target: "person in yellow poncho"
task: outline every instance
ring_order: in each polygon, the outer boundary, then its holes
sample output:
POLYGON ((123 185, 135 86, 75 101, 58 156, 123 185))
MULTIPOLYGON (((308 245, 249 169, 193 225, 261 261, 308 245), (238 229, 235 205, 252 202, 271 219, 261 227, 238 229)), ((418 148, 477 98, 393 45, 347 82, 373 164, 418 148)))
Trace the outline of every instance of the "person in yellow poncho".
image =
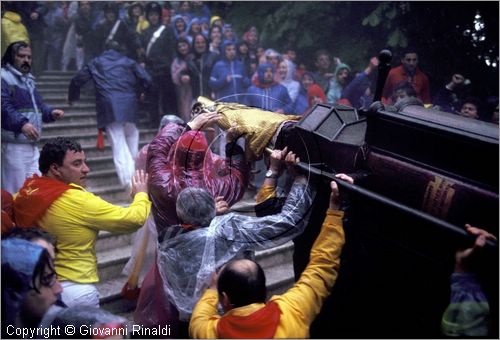
POLYGON ((7 5, 2 2, 2 8, 1 31, 1 55, 3 56, 8 46, 14 42, 19 41, 23 41, 30 45, 29 35, 26 28, 23 24, 21 20, 21 16, 19 14, 9 10, 8 3, 7 5))
POLYGON ((136 1, 136 2, 131 3, 127 9, 127 17, 124 21, 129 28, 134 31, 138 34, 140 34, 149 27, 149 23, 143 14, 144 10, 141 2, 136 1))
MULTIPOLYGON (((259 264, 250 260, 232 260, 222 267, 218 275, 214 274, 211 285, 205 292, 194 308, 189 327, 190 337, 195 338, 304 338, 309 337, 309 328, 335 283, 339 270, 341 250, 345 241, 342 223, 343 212, 339 210, 339 191, 336 183, 331 181, 330 205, 320 233, 311 251, 310 262, 296 284, 283 295, 274 296, 265 303, 266 292, 265 275, 259 264), (219 300, 225 313, 222 317, 218 315, 217 307, 219 300)), ((352 178, 340 173, 337 177, 352 183, 352 178)))

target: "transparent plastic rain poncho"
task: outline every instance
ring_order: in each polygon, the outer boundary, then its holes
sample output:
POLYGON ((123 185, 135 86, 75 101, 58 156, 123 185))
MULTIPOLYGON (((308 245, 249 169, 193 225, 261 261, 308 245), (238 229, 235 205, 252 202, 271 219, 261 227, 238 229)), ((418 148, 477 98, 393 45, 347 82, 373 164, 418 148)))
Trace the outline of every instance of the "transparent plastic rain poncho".
POLYGON ((237 146, 233 147, 234 152, 230 158, 223 158, 211 152, 203 133, 196 131, 186 131, 184 127, 176 124, 170 123, 162 129, 149 145, 147 157, 147 171, 149 175, 149 195, 152 202, 152 211, 157 228, 160 233, 163 228, 180 223, 178 222, 175 205, 178 193, 188 186, 206 189, 213 197, 222 196, 230 206, 240 200, 244 193, 248 182, 249 165, 245 160, 243 150, 237 146))
POLYGON ((242 258, 245 251, 266 249, 281 245, 301 234, 306 226, 311 208, 314 191, 302 176, 296 179, 290 191, 282 211, 278 214, 261 217, 248 216, 232 213, 215 217, 209 226, 188 232, 160 242, 158 254, 158 266, 163 282, 164 288, 173 304, 178 308, 181 320, 188 321, 195 305, 205 288, 209 286, 212 273, 218 268, 230 260, 236 258, 242 258))

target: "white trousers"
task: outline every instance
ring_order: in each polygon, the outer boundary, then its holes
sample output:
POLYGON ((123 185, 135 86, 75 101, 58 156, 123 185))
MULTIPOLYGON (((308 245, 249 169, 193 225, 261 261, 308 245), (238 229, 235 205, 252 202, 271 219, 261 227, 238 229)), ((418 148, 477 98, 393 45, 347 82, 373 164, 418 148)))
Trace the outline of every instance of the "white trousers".
POLYGON ((62 300, 68 307, 77 306, 89 306, 99 308, 99 292, 94 284, 84 284, 78 283, 71 281, 60 281, 63 288, 62 295, 62 300))
POLYGON ((112 149, 114 163, 121 185, 131 187, 131 180, 135 170, 135 164, 134 160, 138 152, 139 136, 139 131, 134 123, 126 122, 114 122, 106 126, 106 135, 112 149))
POLYGON ((38 168, 39 150, 35 144, 12 143, 6 142, 2 142, 1 151, 1 182, 2 188, 12 194, 17 193, 24 183, 25 179, 36 173, 40 175, 38 168))

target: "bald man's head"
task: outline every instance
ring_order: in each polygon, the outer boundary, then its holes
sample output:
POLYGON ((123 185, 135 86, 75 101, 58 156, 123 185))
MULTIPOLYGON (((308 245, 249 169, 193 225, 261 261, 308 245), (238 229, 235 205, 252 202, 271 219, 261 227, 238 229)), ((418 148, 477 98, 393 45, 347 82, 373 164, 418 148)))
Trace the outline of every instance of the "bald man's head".
POLYGON ((219 275, 217 288, 219 295, 226 294, 234 308, 256 303, 264 303, 266 298, 266 289, 265 276, 264 272, 259 264, 253 261, 245 259, 238 260, 233 260, 227 263, 222 269, 219 275))

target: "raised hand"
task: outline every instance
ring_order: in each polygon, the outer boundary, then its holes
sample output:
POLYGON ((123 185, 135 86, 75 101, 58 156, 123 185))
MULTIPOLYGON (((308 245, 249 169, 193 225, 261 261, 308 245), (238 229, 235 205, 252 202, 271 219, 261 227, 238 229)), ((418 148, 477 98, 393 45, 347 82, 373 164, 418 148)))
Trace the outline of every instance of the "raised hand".
MULTIPOLYGON (((337 184, 335 181, 331 181, 330 184, 331 189, 330 202, 329 208, 333 210, 339 210, 339 189, 337 184)), ((335 175, 335 177, 345 181, 351 184, 355 183, 354 182, 353 178, 345 174, 342 173, 340 174, 335 175)))
POLYGON ((131 195, 134 196, 139 192, 143 192, 147 193, 148 191, 148 180, 149 178, 147 173, 143 170, 136 170, 136 172, 132 179, 131 195))
POLYGON ((216 112, 204 112, 194 117, 188 124, 192 130, 201 130, 203 131, 209 129, 212 125, 223 117, 222 115, 216 112))
POLYGON ((216 215, 222 215, 228 212, 229 210, 229 206, 227 202, 225 201, 223 196, 217 196, 215 199, 216 215))
POLYGON ((472 264, 474 256, 478 251, 485 246, 487 240, 497 240, 494 235, 482 229, 466 224, 465 226, 466 230, 469 234, 477 236, 477 237, 473 246, 469 248, 457 250, 455 254, 455 272, 467 272, 472 270, 472 264))

